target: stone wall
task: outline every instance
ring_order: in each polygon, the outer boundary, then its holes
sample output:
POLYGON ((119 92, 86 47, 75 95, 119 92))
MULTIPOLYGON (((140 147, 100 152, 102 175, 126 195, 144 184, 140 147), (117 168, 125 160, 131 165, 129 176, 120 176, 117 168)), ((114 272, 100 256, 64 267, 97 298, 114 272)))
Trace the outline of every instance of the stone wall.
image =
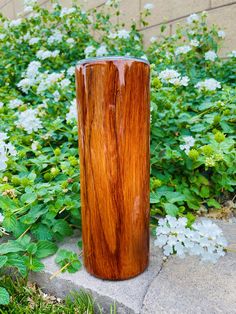
MULTIPOLYGON (((146 3, 151 3, 155 6, 152 11, 152 15, 148 18, 149 25, 144 28, 140 28, 140 30, 144 35, 145 44, 149 42, 150 37, 160 35, 160 25, 164 23, 167 25, 165 32, 165 34, 170 34, 174 33, 177 24, 185 22, 186 17, 193 13, 198 13, 202 11, 207 11, 209 16, 209 23, 219 25, 226 33, 226 37, 224 47, 220 53, 224 55, 229 51, 236 50, 236 19, 236 1, 228 0, 121 0, 121 10, 120 21, 125 21, 128 25, 132 18, 139 22, 139 13, 146 3)), ((0 12, 9 17, 14 19, 23 7, 23 0, 0 0, 0 12)), ((102 7, 106 1, 102 0, 77 0, 86 9, 96 7, 102 7)), ((44 8, 50 8, 50 0, 38 0, 44 8)), ((72 5, 72 0, 60 0, 61 4, 68 7, 72 5)))

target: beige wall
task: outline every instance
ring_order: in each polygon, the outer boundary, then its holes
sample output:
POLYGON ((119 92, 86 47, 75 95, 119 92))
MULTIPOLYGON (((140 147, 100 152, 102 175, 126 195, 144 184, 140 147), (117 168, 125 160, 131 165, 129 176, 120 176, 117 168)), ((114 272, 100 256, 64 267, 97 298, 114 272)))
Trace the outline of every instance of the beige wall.
MULTIPOLYGON (((209 16, 209 23, 219 25, 226 33, 226 38, 222 54, 225 54, 229 51, 236 50, 236 1, 228 0, 121 0, 121 15, 118 20, 128 23, 133 17, 139 24, 139 13, 140 11, 146 3, 152 3, 154 7, 152 14, 148 19, 149 25, 144 28, 140 27, 140 31, 144 34, 145 43, 148 43, 150 37, 160 35, 160 25, 166 22, 167 26, 164 34, 172 34, 175 30, 177 24, 185 22, 186 17, 192 13, 197 13, 203 11, 207 11, 209 16)), ((11 18, 17 18, 17 13, 21 11, 23 7, 23 0, 0 0, 0 12, 11 18)), ((88 8, 99 7, 103 6, 106 1, 102 0, 78 0, 77 2, 83 5, 85 9, 88 8)), ((50 0, 38 0, 42 5, 43 7, 50 8, 50 0)), ((69 6, 72 4, 72 0, 60 0, 61 4, 65 6, 69 6)))

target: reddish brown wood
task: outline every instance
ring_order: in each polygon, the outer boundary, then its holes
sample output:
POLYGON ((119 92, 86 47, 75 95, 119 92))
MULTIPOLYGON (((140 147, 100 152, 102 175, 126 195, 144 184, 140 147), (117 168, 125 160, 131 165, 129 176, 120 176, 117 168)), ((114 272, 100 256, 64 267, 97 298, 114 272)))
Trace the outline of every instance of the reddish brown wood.
POLYGON ((99 59, 83 60, 76 68, 76 83, 79 120, 79 141, 81 176, 82 222, 82 234, 83 240, 84 262, 87 271, 95 276, 105 279, 118 280, 129 278, 135 276, 144 271, 148 264, 149 252, 149 130, 150 126, 149 91, 149 65, 145 61, 128 58, 109 58, 99 59))

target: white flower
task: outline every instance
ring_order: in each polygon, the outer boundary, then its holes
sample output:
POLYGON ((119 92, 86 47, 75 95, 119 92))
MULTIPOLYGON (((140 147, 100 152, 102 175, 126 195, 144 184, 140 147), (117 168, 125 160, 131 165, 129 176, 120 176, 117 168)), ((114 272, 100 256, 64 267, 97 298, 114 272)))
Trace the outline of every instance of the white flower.
POLYGON ((60 100, 61 96, 59 92, 57 91, 56 91, 53 93, 54 99, 57 103, 59 100, 60 100))
POLYGON ((41 127, 42 129, 42 123, 39 118, 37 118, 38 111, 36 110, 38 109, 28 109, 24 111, 19 113, 18 114, 18 121, 16 122, 16 126, 22 128, 29 134, 30 134, 35 131, 38 131, 41 127))
POLYGON ((152 43, 156 42, 157 38, 156 36, 152 36, 150 39, 151 44, 152 43))
POLYGON ((228 55, 231 57, 236 57, 236 50, 234 50, 228 55))
POLYGON ((59 55, 60 51, 58 50, 53 51, 45 50, 39 50, 36 54, 37 58, 41 60, 44 60, 51 57, 55 57, 59 55))
POLYGON ((76 67, 72 66, 68 68, 67 72, 68 76, 73 76, 75 73, 75 68, 76 67))
POLYGON ((68 44, 73 45, 75 42, 76 41, 72 38, 68 38, 66 41, 68 44))
POLYGON ((34 37, 29 40, 29 45, 33 45, 38 43, 40 39, 39 37, 34 37))
POLYGON ((186 154, 188 154, 190 150, 190 148, 194 146, 195 142, 195 139, 191 136, 184 136, 183 139, 185 143, 185 144, 179 146, 181 150, 185 151, 186 154))
POLYGON ((22 22, 22 19, 18 18, 20 19, 13 20, 10 22, 9 23, 9 27, 15 27, 19 26, 22 22))
POLYGON ((71 103, 71 105, 69 109, 69 111, 66 115, 66 119, 67 123, 70 123, 72 121, 77 120, 77 108, 76 99, 74 99, 71 103))
POLYGON ((225 38, 225 32, 223 30, 219 30, 217 34, 219 38, 225 38))
POLYGON ((73 7, 71 8, 64 8, 66 7, 62 8, 60 13, 60 17, 62 17, 66 15, 68 15, 75 12, 76 10, 77 9, 73 7))
POLYGON ((63 88, 68 87, 71 83, 72 82, 68 79, 63 79, 60 83, 61 87, 63 88))
POLYGON ((190 41, 190 45, 196 47, 198 47, 200 43, 199 42, 198 40, 194 39, 190 41))
POLYGON ((187 21, 188 24, 193 24, 191 23, 199 21, 199 16, 198 15, 194 13, 195 14, 190 14, 192 15, 188 16, 187 21))
POLYGON ((58 43, 62 42, 63 35, 60 31, 56 30, 55 30, 53 34, 49 37, 47 41, 49 45, 54 43, 58 43))
POLYGON ((41 66, 41 63, 38 61, 33 61, 31 62, 30 62, 27 68, 26 73, 26 77, 29 78, 35 78, 36 75, 38 75, 38 71, 41 66))
POLYGON ((0 132, 0 141, 5 141, 8 137, 6 133, 2 132, 0 132))
POLYGON ((90 46, 86 47, 86 49, 84 51, 84 53, 86 57, 90 55, 89 54, 95 51, 95 47, 91 46, 90 46))
POLYGON ((96 56, 101 56, 109 54, 108 53, 108 52, 105 45, 101 45, 96 51, 96 56))
POLYGON ((14 147, 11 143, 7 143, 5 142, 8 138, 7 134, 3 132, 0 132, 0 171, 4 171, 7 167, 7 163, 9 155, 10 156, 16 156, 17 153, 14 147))
POLYGON ((212 79, 206 79, 203 81, 199 82, 194 86, 200 90, 205 89, 205 90, 214 91, 218 88, 221 88, 221 83, 216 80, 211 78, 212 79))
POLYGON ((33 141, 33 142, 31 146, 31 147, 33 151, 37 151, 37 146, 38 148, 39 142, 37 141, 33 141))
POLYGON ((124 29, 120 30, 117 32, 117 37, 120 38, 128 39, 130 36, 130 35, 129 31, 128 31, 124 29))
POLYGON ((181 77, 180 73, 175 70, 170 69, 166 69, 166 70, 161 71, 158 76, 160 80, 164 83, 170 83, 176 86, 187 86, 189 81, 189 78, 186 76, 181 77))
POLYGON ((10 101, 8 107, 9 105, 9 108, 13 109, 18 107, 22 105, 23 105, 23 101, 19 99, 14 99, 10 101))
POLYGON ((222 230, 215 224, 210 221, 205 220, 205 221, 194 223, 190 229, 187 225, 187 218, 177 218, 167 215, 164 219, 160 219, 156 231, 156 235, 157 237, 154 243, 157 247, 163 248, 163 252, 166 257, 174 253, 181 258, 185 257, 186 254, 199 256, 202 261, 209 261, 215 263, 219 258, 225 254, 225 247, 227 246, 227 242, 223 236, 222 230))
POLYGON ((7 143, 5 146, 6 149, 8 153, 12 156, 16 156, 17 154, 15 147, 10 143, 7 143))
POLYGON ((154 6, 152 3, 148 3, 144 5, 144 9, 147 10, 151 10, 155 7, 154 6))
POLYGON ((34 85, 34 80, 32 83, 32 80, 28 78, 25 78, 21 80, 17 85, 17 87, 19 87, 24 93, 28 93, 29 90, 32 85, 34 85))
POLYGON ((205 53, 205 60, 214 61, 215 61, 216 57, 217 59, 217 54, 213 51, 211 50, 205 53))
POLYGON ((192 48, 190 46, 186 45, 178 47, 177 47, 175 51, 175 54, 176 56, 181 54, 185 54, 189 52, 189 50, 190 52, 192 48))
POLYGON ((6 34, 0 34, 0 40, 3 40, 6 36, 6 34))
POLYGON ((37 89, 37 94, 41 94, 41 93, 49 88, 59 80, 63 78, 64 77, 64 73, 55 73, 47 74, 48 73, 44 74, 40 77, 39 82, 40 82, 37 89))
POLYGON ((0 102, 0 109, 3 107, 4 103, 2 102, 0 102))
POLYGON ((4 217, 0 212, 0 223, 2 223, 4 219, 4 217))

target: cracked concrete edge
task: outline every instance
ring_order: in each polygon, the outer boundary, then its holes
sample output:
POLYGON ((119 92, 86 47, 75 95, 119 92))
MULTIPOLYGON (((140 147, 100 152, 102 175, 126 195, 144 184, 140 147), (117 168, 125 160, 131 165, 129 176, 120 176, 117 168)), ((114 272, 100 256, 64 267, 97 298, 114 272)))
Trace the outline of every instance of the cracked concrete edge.
POLYGON ((40 288, 45 292, 56 296, 64 300, 72 292, 81 290, 90 293, 93 297, 96 304, 96 309, 98 313, 100 308, 101 311, 102 309, 102 313, 110 313, 110 308, 115 305, 116 308, 120 314, 140 314, 129 307, 128 307, 122 303, 117 301, 110 297, 105 295, 102 295, 89 288, 86 288, 81 285, 76 284, 70 280, 60 278, 56 278, 52 281, 49 279, 52 273, 48 272, 44 272, 39 274, 35 273, 30 273, 29 280, 33 282, 40 282, 40 288))
POLYGON ((144 302, 145 304, 145 299, 147 294, 149 290, 152 285, 152 284, 155 280, 160 274, 163 269, 165 263, 166 264, 168 260, 168 258, 166 261, 162 260, 159 271, 157 273, 150 282, 146 289, 145 293, 142 300, 142 304, 140 309, 139 314, 143 312, 142 311, 145 305, 144 302))
MULTIPOLYGON (((82 270, 80 274, 77 273, 76 277, 72 274, 62 273, 60 274, 52 280, 50 280, 52 273, 56 271, 57 266, 54 262, 55 256, 52 256, 44 260, 46 266, 44 271, 40 273, 31 273, 29 279, 32 281, 37 283, 45 292, 64 299, 71 291, 77 291, 81 289, 90 293, 94 297, 95 301, 99 304, 103 311, 102 313, 110 313, 110 306, 115 304, 117 313, 124 314, 139 314, 143 305, 143 302, 152 282, 159 273, 163 263, 161 250, 153 246, 153 239, 151 236, 150 255, 150 261, 148 269, 143 273, 136 277, 126 281, 114 282, 114 288, 105 282, 105 286, 103 286, 103 282, 98 279, 93 277, 82 270), (126 290, 131 289, 135 291, 129 295, 126 290), (128 294, 123 296, 122 291, 128 294), (93 286, 91 280, 95 281, 93 286), (99 287, 101 284, 101 290, 99 287)), ((67 242, 62 244, 61 247, 68 248, 73 250, 77 249, 75 245, 69 242, 74 242, 75 240, 71 239, 67 242)))

